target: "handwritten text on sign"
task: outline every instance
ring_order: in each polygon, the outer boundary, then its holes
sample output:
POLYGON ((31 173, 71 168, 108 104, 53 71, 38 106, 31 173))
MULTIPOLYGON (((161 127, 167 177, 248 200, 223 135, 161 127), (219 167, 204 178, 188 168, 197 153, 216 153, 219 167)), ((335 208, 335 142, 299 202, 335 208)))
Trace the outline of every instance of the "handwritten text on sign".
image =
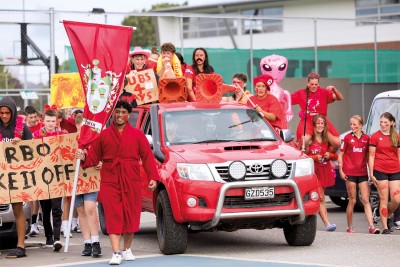
POLYGON ((156 101, 158 101, 159 97, 157 84, 155 76, 153 69, 145 70, 138 72, 132 71, 128 74, 126 76, 128 82, 124 89, 128 92, 132 93, 135 96, 137 104, 139 105, 156 101))
MULTIPOLYGON (((42 139, 20 141, 16 146, 11 143, 0 142, 0 204, 22 202, 68 196, 72 194, 73 181, 75 173, 76 160, 74 156, 77 148, 77 133, 50 137, 46 137, 42 139)), ((99 191, 100 187, 100 176, 99 171, 92 168, 84 169, 80 168, 78 181, 77 194, 99 191)))

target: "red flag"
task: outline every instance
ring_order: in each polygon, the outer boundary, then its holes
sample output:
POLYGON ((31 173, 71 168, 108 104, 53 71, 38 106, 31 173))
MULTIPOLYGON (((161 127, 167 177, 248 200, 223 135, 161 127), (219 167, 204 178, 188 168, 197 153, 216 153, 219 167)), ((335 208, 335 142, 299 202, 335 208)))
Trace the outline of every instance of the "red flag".
POLYGON ((85 93, 86 99, 86 103, 83 115, 84 119, 83 124, 78 142, 80 148, 85 148, 98 136, 110 116, 121 93, 123 87, 130 44, 130 39, 133 31, 132 27, 118 26, 102 24, 88 23, 69 21, 64 20, 63 23, 67 33, 75 58, 85 93))

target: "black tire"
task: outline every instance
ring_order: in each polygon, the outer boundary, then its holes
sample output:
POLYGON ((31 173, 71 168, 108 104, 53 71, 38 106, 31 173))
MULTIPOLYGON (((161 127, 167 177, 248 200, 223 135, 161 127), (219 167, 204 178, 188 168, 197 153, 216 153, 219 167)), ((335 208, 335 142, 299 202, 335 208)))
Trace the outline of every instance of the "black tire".
POLYGON ((185 252, 187 247, 187 235, 188 231, 186 225, 175 222, 167 192, 165 190, 161 190, 157 198, 156 213, 157 234, 159 246, 161 252, 166 255, 177 254, 181 254, 185 252))
POLYGON ((99 217, 100 227, 101 230, 104 235, 108 235, 106 226, 104 210, 102 205, 99 201, 98 206, 98 213, 99 217))
POLYGON ((307 216, 305 222, 301 224, 292 225, 288 224, 283 227, 285 238, 288 244, 292 246, 309 246, 314 242, 316 234, 317 226, 317 219, 316 215, 307 216))
POLYGON ((329 197, 333 203, 341 207, 342 208, 346 209, 348 204, 348 199, 346 198, 331 196, 329 196, 329 197))

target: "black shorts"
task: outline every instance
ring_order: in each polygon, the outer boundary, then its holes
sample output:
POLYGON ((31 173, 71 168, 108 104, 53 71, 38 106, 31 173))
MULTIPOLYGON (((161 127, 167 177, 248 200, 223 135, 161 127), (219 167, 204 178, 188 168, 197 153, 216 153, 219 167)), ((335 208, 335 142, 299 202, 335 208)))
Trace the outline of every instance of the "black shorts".
POLYGON ((380 181, 388 180, 389 181, 400 180, 400 172, 392 173, 386 173, 375 170, 374 169, 373 173, 376 179, 380 181))
POLYGON ((357 184, 364 182, 367 182, 368 180, 368 176, 347 176, 348 179, 347 180, 351 182, 353 182, 357 184))

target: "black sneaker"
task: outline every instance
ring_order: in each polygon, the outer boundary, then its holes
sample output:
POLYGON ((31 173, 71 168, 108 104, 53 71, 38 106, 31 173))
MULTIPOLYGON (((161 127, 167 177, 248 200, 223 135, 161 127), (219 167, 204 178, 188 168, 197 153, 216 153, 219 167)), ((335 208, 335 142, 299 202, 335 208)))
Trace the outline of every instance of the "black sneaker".
POLYGON ((91 256, 92 254, 92 244, 90 243, 85 243, 84 248, 84 250, 83 250, 81 255, 84 256, 91 256))
POLYGON ((80 230, 79 225, 76 226, 76 227, 71 230, 71 232, 77 233, 81 233, 81 228, 80 230))
POLYGON ((52 236, 48 236, 47 238, 46 236, 46 247, 53 247, 54 243, 54 240, 52 236))
POLYGON ((382 234, 387 235, 387 234, 391 234, 390 230, 388 229, 383 229, 382 234))
POLYGON ((100 257, 102 255, 100 243, 98 242, 94 242, 92 245, 92 253, 93 257, 100 257))
POLYGON ((53 249, 54 252, 58 252, 60 251, 62 247, 62 243, 58 240, 54 242, 53 249))

